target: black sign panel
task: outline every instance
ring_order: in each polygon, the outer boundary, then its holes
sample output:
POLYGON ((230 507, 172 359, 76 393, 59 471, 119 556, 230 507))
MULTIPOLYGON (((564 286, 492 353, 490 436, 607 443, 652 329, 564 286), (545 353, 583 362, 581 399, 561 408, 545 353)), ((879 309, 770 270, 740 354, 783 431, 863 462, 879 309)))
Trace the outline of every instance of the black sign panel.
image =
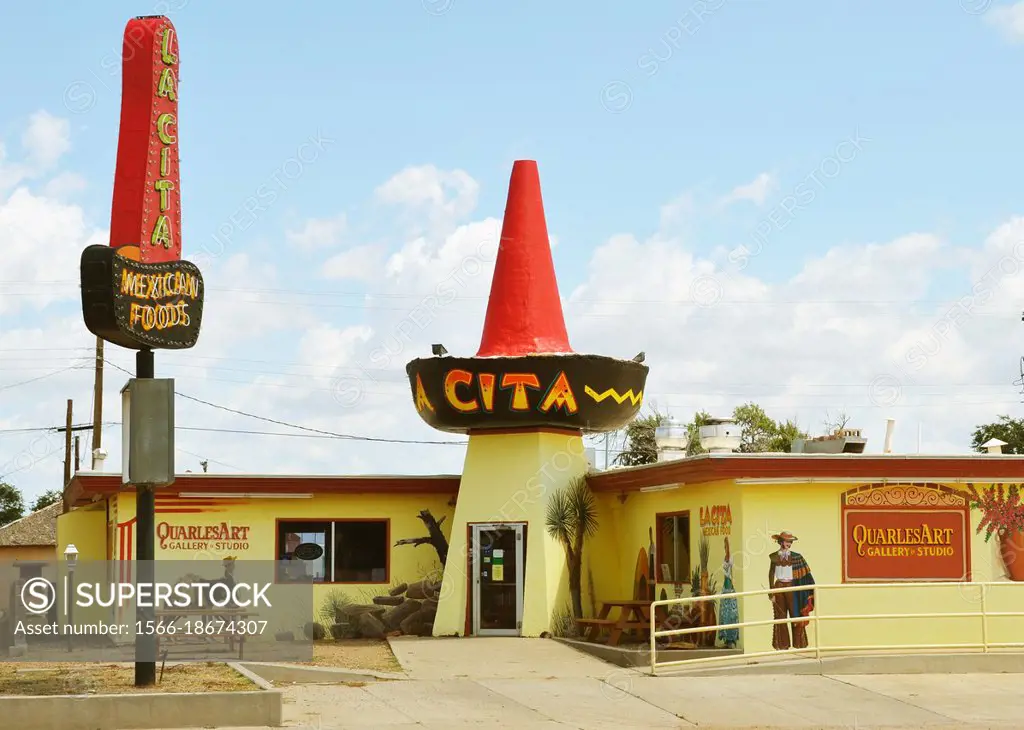
POLYGON ((204 287, 201 273, 195 265, 186 261, 173 261, 161 263, 143 263, 123 257, 111 246, 95 245, 84 249, 81 262, 82 305, 86 326, 95 335, 113 344, 132 349, 184 349, 193 347, 198 339, 203 311, 204 287))
POLYGON ((324 553, 323 547, 315 543, 307 543, 300 543, 294 550, 292 554, 295 559, 306 561, 318 560, 324 553))
POLYGON ((630 422, 641 408, 648 367, 640 363, 601 356, 572 354, 568 355, 540 355, 510 358, 466 358, 436 357, 413 360, 406 366, 417 412, 431 426, 443 431, 462 433, 472 430, 540 427, 559 427, 594 432, 614 430, 630 422))

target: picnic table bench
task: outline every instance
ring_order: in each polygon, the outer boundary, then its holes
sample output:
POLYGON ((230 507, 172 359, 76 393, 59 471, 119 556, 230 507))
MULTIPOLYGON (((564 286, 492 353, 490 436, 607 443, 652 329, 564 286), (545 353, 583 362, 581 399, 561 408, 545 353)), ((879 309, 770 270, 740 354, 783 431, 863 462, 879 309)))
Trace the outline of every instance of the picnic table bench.
POLYGON ((643 636, 649 636, 650 626, 650 609, 651 601, 639 600, 603 601, 601 610, 595 619, 577 619, 576 624, 583 628, 583 638, 589 641, 595 641, 602 628, 610 629, 610 633, 607 645, 617 647, 624 632, 637 631, 643 636), (609 619, 612 608, 619 608, 618 619, 609 619))
POLYGON ((170 644, 207 643, 222 637, 228 645, 228 651, 234 652, 236 641, 238 645, 238 659, 243 661, 246 633, 229 630, 233 623, 251 618, 258 614, 242 609, 212 608, 197 608, 193 609, 168 609, 155 611, 156 624, 164 626, 163 632, 156 632, 157 652, 161 643, 170 644), (178 622, 183 620, 196 622, 202 627, 201 631, 186 632, 184 626, 181 631, 167 631, 172 628, 178 629, 178 622))

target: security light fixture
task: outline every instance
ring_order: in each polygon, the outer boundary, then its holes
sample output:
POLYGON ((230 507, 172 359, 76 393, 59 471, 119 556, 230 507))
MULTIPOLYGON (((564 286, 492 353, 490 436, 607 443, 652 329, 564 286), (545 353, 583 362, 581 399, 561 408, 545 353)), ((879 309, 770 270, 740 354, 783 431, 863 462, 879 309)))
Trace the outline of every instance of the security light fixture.
POLYGON ((440 357, 448 354, 447 350, 443 344, 437 343, 439 344, 433 344, 431 349, 434 356, 440 357))

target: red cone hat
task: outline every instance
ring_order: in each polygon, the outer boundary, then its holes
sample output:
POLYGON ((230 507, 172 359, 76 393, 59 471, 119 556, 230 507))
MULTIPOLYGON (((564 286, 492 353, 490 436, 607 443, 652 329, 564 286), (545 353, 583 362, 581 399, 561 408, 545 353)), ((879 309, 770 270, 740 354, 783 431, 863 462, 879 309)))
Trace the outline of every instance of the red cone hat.
POLYGON ((476 357, 515 356, 550 353, 571 353, 556 279, 542 201, 537 162, 530 160, 521 160, 514 163, 510 181, 500 243, 496 260, 480 348, 476 357))

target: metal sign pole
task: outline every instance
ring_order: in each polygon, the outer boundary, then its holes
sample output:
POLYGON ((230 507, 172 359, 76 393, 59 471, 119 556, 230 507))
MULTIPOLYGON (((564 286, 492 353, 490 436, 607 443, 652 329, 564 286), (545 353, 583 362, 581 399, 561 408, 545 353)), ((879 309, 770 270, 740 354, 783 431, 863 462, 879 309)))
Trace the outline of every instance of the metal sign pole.
MULTIPOLYGON (((154 584, 155 539, 155 495, 152 485, 136 485, 136 575, 138 584, 154 584)), ((142 631, 136 634, 135 653, 135 687, 152 686, 156 684, 156 658, 157 636, 155 632, 155 614, 153 608, 139 606, 136 613, 142 631)), ((154 379, 154 352, 150 349, 141 349, 136 354, 136 378, 141 379, 154 379)))

